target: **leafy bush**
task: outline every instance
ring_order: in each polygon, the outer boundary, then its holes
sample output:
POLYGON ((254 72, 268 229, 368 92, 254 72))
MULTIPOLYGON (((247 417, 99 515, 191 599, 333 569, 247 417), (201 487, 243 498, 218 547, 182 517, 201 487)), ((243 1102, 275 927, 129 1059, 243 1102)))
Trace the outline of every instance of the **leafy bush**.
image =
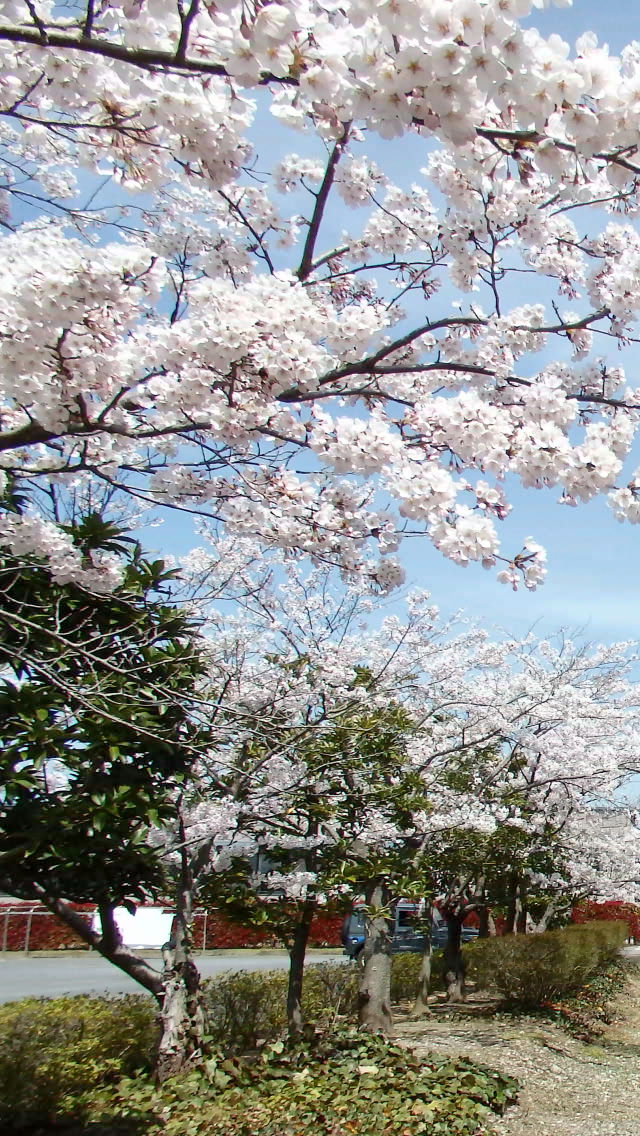
MULTIPOLYGON (((284 970, 260 972, 230 972, 218 978, 207 980, 203 985, 212 1042, 229 1052, 242 1053, 254 1048, 262 1041, 275 1039, 286 1029, 286 1005, 287 975, 284 970)), ((355 1019, 360 971, 353 965, 337 962, 310 965, 305 968, 303 991, 303 1012, 306 1020, 319 1025, 331 1025, 340 1017, 355 1019)), ((392 966, 391 999, 394 1003, 415 999, 421 959, 420 955, 408 953, 394 956, 392 966)), ((433 959, 434 985, 439 985, 439 951, 433 959)))
POLYGON ((308 1030, 303 1044, 290 1045, 280 1042, 267 1046, 258 1062, 209 1060, 204 1071, 194 1072, 155 1089, 149 1080, 122 1081, 116 1090, 103 1090, 91 1101, 91 1115, 105 1123, 131 1121, 131 1131, 149 1136, 267 1136, 332 1136, 340 1131, 356 1136, 437 1136, 473 1136, 480 1131, 488 1133, 487 1121, 516 1099, 516 1081, 464 1059, 438 1061, 421 1058, 380 1038, 345 1029, 324 1035, 308 1030))
MULTIPOLYGON (((422 956, 416 953, 407 953, 394 956, 392 966, 391 991, 391 999, 392 1003, 415 1000, 417 992, 422 956)), ((432 956, 432 969, 430 985, 431 990, 443 989, 442 972, 442 950, 435 950, 432 956)))
MULTIPOLYGON (((245 1052, 256 1047, 259 1042, 277 1038, 286 1028, 286 997, 288 977, 284 970, 261 972, 232 972, 203 983, 211 1040, 229 1052, 245 1052)), ((312 964, 305 968, 303 991, 303 1011, 305 1018, 318 1024, 332 1024, 339 1015, 352 1016, 356 1013, 359 973, 355 967, 339 963, 312 964)))
POLYGON ((77 1096, 150 1067, 157 1036, 154 1005, 148 998, 134 995, 115 998, 68 997, 48 1000, 34 998, 0 1006, 0 1120, 16 1124, 36 1121, 49 1116, 73 1114, 77 1096))
POLYGON ((561 1024, 569 1033, 583 1041, 592 1042, 604 1033, 604 1025, 612 1022, 611 1005, 614 998, 624 990, 627 979, 627 970, 621 959, 616 959, 607 963, 578 990, 568 996, 549 1004, 545 1008, 548 1014, 561 1024))
POLYGON ((420 967, 422 959, 418 953, 407 953, 394 956, 392 964, 391 991, 391 1003, 397 1003, 415 999, 418 985, 420 967))
POLYGON ((622 920, 627 924, 628 935, 640 941, 640 905, 618 900, 611 900, 606 902, 584 901, 572 909, 571 917, 572 922, 579 924, 592 921, 613 921, 622 920))
POLYGON ((495 987, 508 1001, 528 1007, 538 1007, 579 988, 587 979, 616 954, 626 937, 626 925, 622 923, 603 922, 571 926, 537 935, 500 937, 478 941, 464 949, 469 977, 481 987, 495 987))
MULTIPOLYGON (((21 951, 26 948, 32 951, 42 950, 89 949, 86 943, 59 919, 40 904, 23 901, 12 901, 10 909, 6 909, 2 912, 3 940, 8 951, 21 951)), ((96 905, 73 903, 71 908, 81 913, 89 924, 92 919, 96 905)))
POLYGON ((277 1037, 286 1025, 285 1005, 287 986, 287 974, 283 971, 252 972, 238 971, 225 974, 218 978, 210 979, 202 983, 209 1026, 209 1033, 213 1043, 231 1051, 243 1052, 256 1047, 258 1041, 277 1037))
POLYGON ((357 1008, 360 972, 357 966, 340 963, 326 963, 322 964, 312 964, 305 968, 302 1002, 305 1019, 318 1025, 333 1024, 340 1016, 352 1018, 357 1014, 357 1008))

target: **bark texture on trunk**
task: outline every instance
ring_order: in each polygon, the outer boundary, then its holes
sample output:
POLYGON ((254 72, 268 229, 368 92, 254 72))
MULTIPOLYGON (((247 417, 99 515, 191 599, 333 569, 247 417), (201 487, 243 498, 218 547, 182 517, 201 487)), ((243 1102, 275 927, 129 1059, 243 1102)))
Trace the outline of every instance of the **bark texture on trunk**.
POLYGON ((375 910, 381 910, 387 899, 386 889, 378 883, 366 891, 367 908, 374 908, 374 914, 366 916, 365 944, 362 953, 362 968, 358 1001, 360 1027, 373 1032, 391 1033, 392 1027, 391 1000, 390 996, 392 952, 392 932, 389 919, 381 914, 375 914, 375 910))
POLYGON ((304 902, 300 915, 300 919, 295 929, 291 948, 289 952, 290 960, 287 996, 287 1017, 289 1034, 293 1036, 301 1034, 304 1022, 302 1008, 302 997, 304 966, 308 940, 315 907, 314 902, 304 902))
POLYGON ((478 938, 496 937, 496 929, 495 922, 489 910, 485 905, 478 909, 479 931, 478 938))
POLYGON ((181 856, 181 868, 176 899, 176 917, 171 941, 165 953, 165 964, 163 976, 164 990, 160 1013, 161 1033, 156 1060, 156 1079, 161 1083, 198 1058, 203 1050, 206 1028, 206 1018, 200 990, 200 975, 192 956, 192 933, 194 890, 194 869, 187 852, 186 834, 182 822, 180 826, 181 856))
POLYGON ((430 1013, 428 999, 432 969, 432 947, 431 928, 425 931, 425 947, 421 959, 416 998, 411 1013, 412 1019, 417 1019, 430 1013))
POLYGON ((465 967, 461 949, 462 941, 462 916, 448 911, 445 915, 448 931, 448 939, 443 958, 443 978, 449 1002, 464 1002, 466 993, 465 988, 465 967))
POLYGON ((162 1031, 157 1053, 156 1078, 161 1083, 202 1054, 206 1021, 200 994, 200 977, 197 968, 190 958, 172 965, 166 972, 164 996, 160 1016, 162 1031))
POLYGON ((546 907, 541 917, 536 923, 529 914, 528 931, 533 934, 542 933, 546 931, 553 917, 562 909, 563 905, 559 904, 552 900, 546 907))

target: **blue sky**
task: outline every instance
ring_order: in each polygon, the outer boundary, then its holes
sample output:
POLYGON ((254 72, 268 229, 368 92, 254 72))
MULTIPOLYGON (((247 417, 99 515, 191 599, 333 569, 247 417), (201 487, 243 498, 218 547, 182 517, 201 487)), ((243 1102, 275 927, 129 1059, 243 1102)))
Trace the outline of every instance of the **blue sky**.
MULTIPOLYGON (((496 581, 495 572, 473 565, 463 569, 442 558, 425 538, 406 541, 402 553, 409 583, 428 589, 445 614, 461 608, 472 618, 516 636, 534 626, 538 634, 548 634, 559 628, 579 630, 587 640, 640 639, 640 527, 617 523, 603 498, 574 509, 557 505, 558 491, 526 491, 511 485, 508 496, 514 507, 511 517, 498 525, 504 554, 516 553, 529 535, 545 545, 549 559, 548 581, 534 594, 522 589, 515 593, 496 581)), ((605 5, 594 0, 578 0, 572 8, 534 11, 529 21, 547 35, 555 31, 573 44, 582 31, 592 30, 615 52, 640 34, 640 9, 635 17, 633 0, 611 0, 605 5)), ((303 136, 279 135, 271 117, 259 111, 256 129, 266 167, 286 152, 308 153, 308 144, 303 136)), ((143 534, 146 544, 161 545, 163 552, 181 553, 193 542, 185 519, 169 515, 161 528, 143 534)), ((389 167, 388 142, 384 167, 396 180, 410 183, 424 161, 424 152, 409 151, 407 140, 392 143, 403 177, 389 167)), ((325 248, 351 218, 346 214, 328 225, 322 236, 325 248)), ((631 382, 638 382, 636 363, 628 351, 622 361, 631 382)), ((368 137, 365 151, 374 156, 379 143, 368 137)), ((513 296, 512 303, 522 302, 526 297, 513 296)))

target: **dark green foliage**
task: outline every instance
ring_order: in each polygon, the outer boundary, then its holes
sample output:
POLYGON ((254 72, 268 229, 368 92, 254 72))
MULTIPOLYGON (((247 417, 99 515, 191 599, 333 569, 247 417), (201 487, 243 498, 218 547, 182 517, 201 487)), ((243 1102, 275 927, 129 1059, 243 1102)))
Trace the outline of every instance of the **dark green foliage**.
POLYGON ((22 561, 4 552, 0 560, 0 872, 0 885, 12 893, 32 897, 34 883, 46 889, 47 895, 79 901, 121 902, 162 886, 158 858, 146 843, 146 828, 163 814, 168 790, 188 765, 192 735, 188 719, 188 697, 201 670, 193 628, 165 595, 172 575, 160 561, 146 560, 138 544, 93 514, 69 530, 81 555, 88 559, 96 548, 118 558, 124 574, 122 585, 107 595, 93 594, 74 584, 57 584, 48 566, 33 559, 22 561))
POLYGON ((151 1066, 157 1035, 153 1002, 145 997, 93 998, 81 996, 52 999, 29 999, 0 1006, 0 1127, 40 1121, 49 1117, 78 1115, 84 1112, 83 1097, 87 1094, 151 1066))
POLYGON ((204 1068, 168 1082, 156 1090, 148 1078, 124 1079, 113 1089, 100 1090, 85 1101, 87 1113, 104 1124, 128 1120, 136 1136, 259 1136, 336 1136, 337 1132, 357 1136, 474 1136, 481 1131, 488 1134, 491 1115, 500 1114, 516 1097, 516 1081, 466 1060, 428 1060, 380 1038, 346 1029, 323 1034, 308 1029, 303 1040, 292 1044, 279 1042, 264 1047, 257 1060, 209 1059, 204 1068))
POLYGON ((627 933, 626 924, 619 922, 594 923, 575 925, 537 935, 512 935, 478 941, 465 949, 469 978, 483 987, 496 988, 507 1001, 529 1008, 537 1008, 577 989, 604 964, 612 958, 623 944, 627 933))

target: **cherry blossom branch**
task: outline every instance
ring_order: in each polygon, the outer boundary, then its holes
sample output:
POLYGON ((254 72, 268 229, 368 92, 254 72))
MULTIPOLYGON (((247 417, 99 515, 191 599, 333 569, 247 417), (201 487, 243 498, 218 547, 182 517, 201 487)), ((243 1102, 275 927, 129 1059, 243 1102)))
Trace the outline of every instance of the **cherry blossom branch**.
MULTIPOLYGON (((59 49, 81 52, 119 61, 139 69, 154 71, 158 69, 181 72, 194 75, 212 75, 224 78, 231 78, 226 68, 220 64, 186 58, 179 58, 176 51, 131 47, 91 36, 80 35, 76 36, 47 29, 43 32, 23 28, 0 26, 0 41, 34 46, 44 50, 59 49)), ((287 76, 279 77, 265 70, 258 79, 261 85, 274 84, 288 86, 297 86, 297 79, 287 76)))
POLYGON ((306 238, 300 263, 296 274, 301 283, 306 280, 315 267, 314 262, 315 247, 324 213, 340 159, 343 155, 348 143, 351 126, 349 122, 344 125, 340 136, 332 148, 321 185, 316 195, 315 203, 306 238))

